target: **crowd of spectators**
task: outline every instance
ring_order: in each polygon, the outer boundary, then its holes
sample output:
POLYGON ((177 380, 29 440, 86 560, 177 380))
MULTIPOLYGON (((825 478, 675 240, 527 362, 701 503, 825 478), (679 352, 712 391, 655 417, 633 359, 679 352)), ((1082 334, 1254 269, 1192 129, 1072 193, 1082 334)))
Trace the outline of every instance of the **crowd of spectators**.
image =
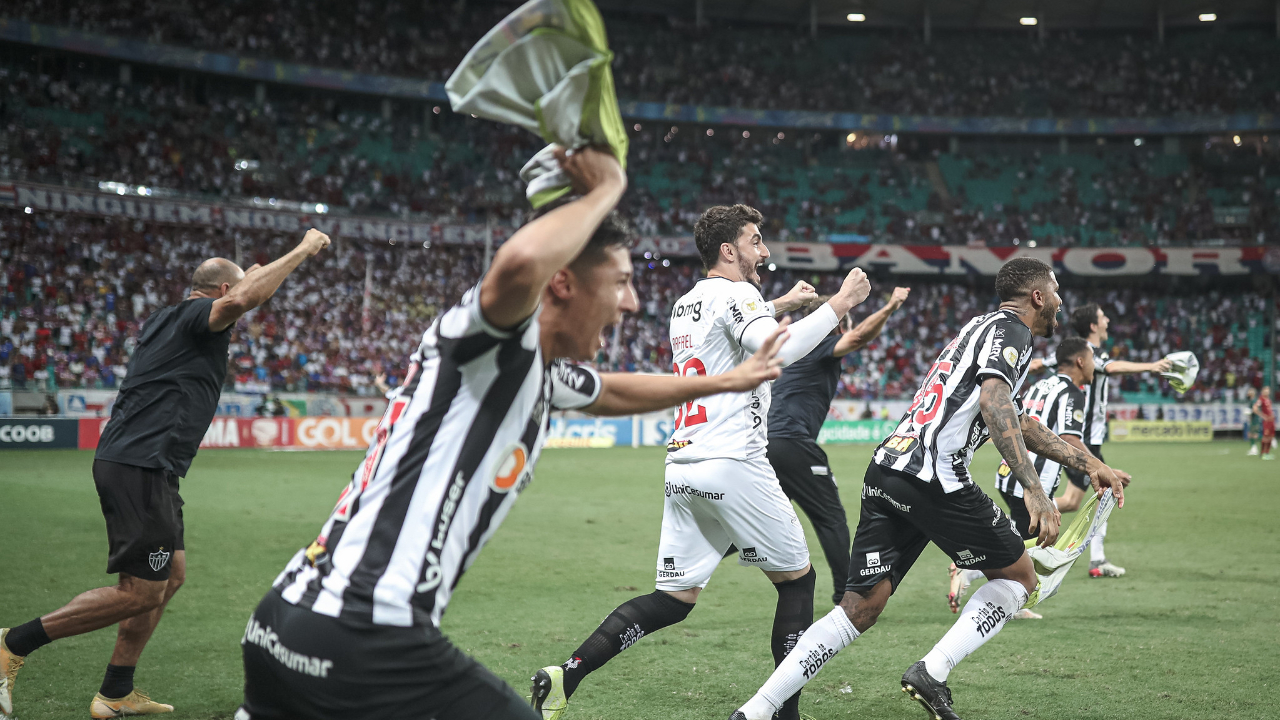
MULTIPOLYGON (((911 31, 824 29, 816 39, 795 25, 759 26, 718 18, 706 28, 695 28, 691 17, 682 18, 634 13, 605 13, 619 92, 626 99, 763 109, 800 109, 899 114, 1015 116, 1155 116, 1238 113, 1266 110, 1280 102, 1280 53, 1270 29, 1172 31, 1163 45, 1149 31, 1048 32, 1042 43, 1027 31, 938 31, 929 45, 911 31)), ((11 17, 182 46, 367 72, 444 80, 469 47, 519 2, 390 1, 192 0, 179 4, 139 0, 18 0, 6 13, 11 17)))
MULTIPOLYGON (((629 171, 633 182, 622 207, 645 236, 688 235, 702 208, 721 202, 748 202, 766 213, 772 237, 816 241, 850 234, 882 243, 1000 245, 1028 243, 1089 246, 1182 244, 1210 239, 1252 244, 1280 238, 1280 144, 1257 138, 1248 145, 1218 142, 1169 152, 1150 144, 1076 142, 1062 155, 1056 143, 966 142, 955 152, 926 147, 920 139, 850 138, 831 133, 770 131, 633 123, 629 171)), ((340 212, 389 214, 440 223, 520 223, 525 205, 517 170, 542 144, 530 133, 487 121, 401 108, 390 115, 332 96, 309 97, 281 91, 261 104, 251 94, 206 88, 198 92, 176 82, 119 83, 68 67, 44 74, 25 64, 0 67, 0 176, 58 184, 110 181, 230 199, 257 196, 323 203, 340 212)))
MULTIPOLYGON (((262 231, 242 232, 180 229, 125 219, 102 219, 0 210, 0 385, 50 392, 60 387, 119 387, 142 324, 153 310, 186 298, 191 270, 208 256, 237 258, 242 265, 267 262, 288 250, 299 239, 262 231)), ((474 246, 361 243, 341 240, 294 272, 267 304, 240 320, 231 345, 228 388, 247 392, 308 391, 373 394, 379 373, 395 380, 429 323, 480 278, 483 250, 474 246)), ((1132 289, 1085 292, 1068 288, 1063 294, 1067 309, 1089 301, 1100 302, 1111 317, 1112 357, 1148 362, 1176 350, 1195 350, 1202 365, 1199 382, 1187 399, 1236 399, 1246 386, 1261 386, 1270 330, 1265 299, 1256 293, 1186 293, 1132 289)), ((909 397, 943 346, 967 320, 998 305, 991 289, 979 281, 915 283, 909 302, 889 320, 881 337, 846 360, 839 396, 860 399, 909 397)), ((702 271, 689 261, 637 262, 635 268, 641 308, 623 320, 595 359, 599 368, 662 372, 671 369, 666 320, 676 299, 688 290, 702 271)), ((840 274, 776 271, 765 275, 763 293, 772 298, 782 294, 801 278, 829 293, 838 287, 840 274)), ((1115 385, 1120 393, 1171 394, 1167 386, 1150 377, 1128 376, 1115 385)), ((872 299, 854 311, 855 320, 879 308, 893 281, 876 282, 872 299)), ((1051 352, 1052 346, 1038 339, 1037 356, 1051 352)))

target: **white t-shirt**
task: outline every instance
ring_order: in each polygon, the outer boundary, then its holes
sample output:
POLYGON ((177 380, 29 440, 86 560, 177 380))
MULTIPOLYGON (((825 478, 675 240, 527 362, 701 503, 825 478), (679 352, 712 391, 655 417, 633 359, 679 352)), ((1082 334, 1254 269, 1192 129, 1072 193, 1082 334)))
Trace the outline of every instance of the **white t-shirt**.
MULTIPOLYGON (((677 301, 671 315, 670 338, 675 374, 687 376, 724 374, 753 354, 741 345, 743 333, 750 324, 763 318, 773 319, 773 308, 765 301, 756 287, 748 282, 735 282, 719 276, 701 279, 691 291, 677 301)), ((680 406, 675 410, 676 429, 668 446, 667 462, 694 462, 714 458, 749 459, 765 455, 767 447, 767 418, 770 401, 770 383, 763 383, 752 391, 712 395, 680 406)))

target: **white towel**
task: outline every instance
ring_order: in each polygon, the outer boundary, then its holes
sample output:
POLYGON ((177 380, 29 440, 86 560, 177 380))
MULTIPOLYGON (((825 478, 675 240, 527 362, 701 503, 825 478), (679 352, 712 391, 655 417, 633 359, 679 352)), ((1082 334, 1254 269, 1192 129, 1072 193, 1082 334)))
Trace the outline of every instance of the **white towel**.
POLYGON ((536 209, 570 191, 569 181, 552 155, 555 146, 573 149, 588 145, 608 146, 625 168, 628 139, 623 126, 610 66, 614 54, 609 51, 602 18, 591 0, 530 0, 505 18, 469 51, 445 85, 453 110, 529 129, 550 144, 524 166, 519 174, 528 184, 526 195, 536 209))

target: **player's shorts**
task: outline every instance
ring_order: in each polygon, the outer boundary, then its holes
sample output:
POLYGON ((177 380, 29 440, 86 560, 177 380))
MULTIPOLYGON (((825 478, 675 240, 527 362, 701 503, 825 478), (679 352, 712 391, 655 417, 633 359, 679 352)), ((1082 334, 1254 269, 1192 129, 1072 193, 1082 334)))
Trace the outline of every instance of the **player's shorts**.
POLYGON ((687 463, 668 463, 666 467, 665 502, 657 566, 656 589, 670 591, 704 587, 731 544, 737 547, 740 564, 768 571, 786 572, 800 570, 809 565, 808 547, 797 516, 766 457, 750 460, 740 460, 719 458, 687 463))
POLYGON ((1274 421, 1264 421, 1262 425, 1262 439, 1274 439, 1276 427, 1274 421))
MULTIPOLYGON (((1066 468, 1064 465, 1064 470, 1071 484, 1082 490, 1089 492, 1092 486, 1090 479, 1086 473, 1072 469, 1066 468)), ((1089 451, 1100 460, 1104 461, 1100 445, 1087 445, 1089 451)))
POLYGON ((1039 536, 1030 534, 1029 526, 1030 516, 1024 498, 999 490, 1009 509, 1008 515, 1013 521, 1016 531, 1025 540, 1039 536))
POLYGON ((925 482, 911 475, 885 468, 872 461, 864 477, 859 524, 853 541, 847 590, 864 594, 885 578, 890 578, 894 591, 929 542, 933 542, 962 569, 1000 569, 1014 564, 1025 552, 1023 542, 1010 518, 976 485, 970 484, 952 493, 945 493, 938 482, 925 482))
POLYGON ((121 573, 151 581, 166 581, 170 576, 173 552, 185 549, 184 540, 183 501, 179 493, 179 478, 165 469, 139 467, 96 459, 93 464, 93 475, 107 527, 109 546, 107 573, 121 573))
POLYGON ((434 627, 397 627, 350 623, 286 603, 274 588, 264 597, 251 618, 241 643, 245 674, 245 702, 234 717, 238 720, 469 720, 484 718, 499 720, 541 720, 539 714, 505 682, 456 648, 434 627))

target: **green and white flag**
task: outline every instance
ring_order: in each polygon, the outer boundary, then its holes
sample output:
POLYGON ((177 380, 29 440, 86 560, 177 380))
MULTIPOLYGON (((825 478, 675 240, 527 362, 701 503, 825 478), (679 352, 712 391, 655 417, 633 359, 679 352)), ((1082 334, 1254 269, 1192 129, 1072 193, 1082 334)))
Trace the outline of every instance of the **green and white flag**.
POLYGON ((1192 351, 1182 351, 1169 354, 1164 358, 1171 362, 1172 366, 1169 372, 1161 373, 1161 376, 1167 379, 1171 387, 1180 394, 1184 393, 1193 385, 1198 374, 1199 366, 1198 360, 1192 351))
POLYGON ((1036 591, 1032 593, 1023 607, 1030 608, 1054 595, 1074 563, 1108 518, 1117 504, 1111 490, 1107 489, 1099 496, 1095 494, 1081 507, 1072 523, 1059 537, 1055 544, 1047 548, 1035 547, 1036 539, 1026 540, 1027 551, 1031 558, 1039 581, 1036 591))
POLYGON ((608 48, 603 21, 592 0, 530 0, 505 18, 469 51, 445 85, 454 111, 523 127, 551 144, 532 158, 519 173, 528 185, 526 193, 535 209, 570 192, 570 184, 552 155, 555 145, 570 149, 591 145, 608 146, 625 169, 628 140, 620 113, 610 65, 614 55, 608 48))

